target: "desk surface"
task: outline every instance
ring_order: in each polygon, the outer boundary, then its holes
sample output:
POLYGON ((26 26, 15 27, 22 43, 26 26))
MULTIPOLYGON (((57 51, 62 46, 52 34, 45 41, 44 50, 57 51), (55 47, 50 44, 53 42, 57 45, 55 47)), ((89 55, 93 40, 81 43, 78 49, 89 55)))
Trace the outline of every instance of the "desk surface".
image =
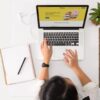
MULTIPOLYGON (((62 4, 87 4, 91 7, 89 8, 95 7, 98 0, 92 0, 92 3, 91 0, 69 0, 20 0, 11 0, 5 1, 7 0, 2 0, 0 7, 2 7, 1 12, 2 12, 0 22, 0 26, 2 26, 2 29, 0 29, 0 48, 6 47, 18 44, 25 44, 33 42, 36 43, 38 39, 37 30, 36 32, 37 24, 34 18, 33 22, 34 22, 32 27, 30 27, 29 22, 28 25, 27 25, 18 22, 20 20, 19 13, 23 13, 24 12, 30 14, 33 10, 35 15, 35 5, 38 4, 61 4, 62 1, 62 4), (18 19, 18 21, 17 20, 15 21, 15 19, 18 19), (16 23, 15 24, 15 25, 12 24, 16 23), (15 22, 13 23, 14 20, 15 22), (12 9, 13 7, 13 11, 12 9)), ((89 15, 86 22, 85 31, 85 58, 84 60, 79 62, 79 63, 81 67, 90 78, 94 81, 98 83, 99 81, 99 73, 98 68, 99 70, 98 53, 99 55, 98 46, 98 35, 99 37, 98 30, 98 26, 93 25, 89 19, 89 15)), ((10 86, 6 86, 4 82, 4 79, 2 65, 0 62, 0 98, 2 98, 4 100, 10 98, 10 100, 32 100, 32 95, 33 95, 32 91, 34 87, 35 81, 29 82, 27 83, 10 86), (24 92, 24 90, 27 90, 27 92, 24 92)), ((79 84, 79 82, 75 74, 68 68, 63 61, 51 61, 50 73, 50 77, 56 75, 68 76, 69 77, 73 80, 79 84)), ((37 74, 41 65, 41 61, 34 59, 36 71, 37 74)), ((29 20, 28 18, 27 20, 29 20)), ((90 9, 89 10, 90 12, 90 9)))

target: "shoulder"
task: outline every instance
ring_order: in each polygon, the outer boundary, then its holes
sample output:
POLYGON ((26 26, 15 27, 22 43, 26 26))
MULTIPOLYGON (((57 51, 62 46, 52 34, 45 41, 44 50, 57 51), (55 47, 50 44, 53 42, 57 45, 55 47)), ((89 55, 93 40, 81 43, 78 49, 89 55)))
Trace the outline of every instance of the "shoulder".
POLYGON ((33 96, 34 100, 39 100, 39 94, 41 87, 45 82, 46 81, 42 80, 36 79, 35 86, 34 84, 33 90, 34 98, 33 96))
POLYGON ((40 90, 41 86, 46 82, 43 80, 36 79, 34 89, 36 91, 40 90))
POLYGON ((45 80, 42 80, 36 79, 36 85, 39 85, 40 86, 44 84, 45 82, 45 80))
POLYGON ((81 94, 84 99, 83 100, 98 100, 98 92, 99 88, 97 84, 94 82, 90 82, 88 83, 82 87, 82 91, 81 94), (89 99, 89 98, 90 98, 91 99, 89 99))
POLYGON ((83 86, 83 91, 85 92, 93 90, 91 91, 96 90, 98 89, 98 84, 94 82, 91 82, 87 83, 87 84, 83 86))

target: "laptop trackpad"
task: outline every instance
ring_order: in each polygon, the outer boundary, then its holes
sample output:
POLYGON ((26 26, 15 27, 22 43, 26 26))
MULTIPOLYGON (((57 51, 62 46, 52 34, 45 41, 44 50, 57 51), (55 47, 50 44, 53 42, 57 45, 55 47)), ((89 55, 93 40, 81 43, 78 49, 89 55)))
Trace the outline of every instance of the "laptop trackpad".
POLYGON ((62 46, 58 47, 60 46, 53 46, 53 51, 52 60, 60 60, 64 59, 63 53, 67 50, 65 49, 70 49, 74 51, 74 53, 76 49, 78 54, 78 59, 81 60, 83 60, 84 56, 83 57, 84 52, 83 54, 83 49, 80 47, 74 47, 62 46))
POLYGON ((63 53, 66 51, 67 47, 65 46, 59 46, 61 47, 57 46, 53 46, 53 51, 52 60, 62 60, 64 58, 63 53))

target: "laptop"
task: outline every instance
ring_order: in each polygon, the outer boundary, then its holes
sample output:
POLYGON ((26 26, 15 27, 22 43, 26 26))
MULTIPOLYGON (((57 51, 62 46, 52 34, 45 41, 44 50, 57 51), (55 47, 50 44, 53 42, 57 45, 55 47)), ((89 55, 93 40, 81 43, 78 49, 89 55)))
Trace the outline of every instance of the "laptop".
POLYGON ((37 14, 38 27, 39 33, 39 39, 40 43, 45 37, 48 41, 48 45, 52 45, 53 47, 53 51, 52 60, 60 60, 64 58, 63 55, 63 54, 66 50, 67 49, 72 49, 73 51, 77 50, 78 54, 78 58, 79 60, 83 60, 84 58, 84 30, 85 30, 84 28, 86 20, 88 9, 88 5, 38 5, 36 6, 37 14))

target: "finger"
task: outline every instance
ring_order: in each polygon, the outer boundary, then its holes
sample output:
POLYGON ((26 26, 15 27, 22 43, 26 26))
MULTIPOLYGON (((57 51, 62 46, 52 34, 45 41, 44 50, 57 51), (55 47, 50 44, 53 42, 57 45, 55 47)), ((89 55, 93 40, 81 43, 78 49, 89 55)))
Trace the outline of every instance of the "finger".
POLYGON ((64 61, 67 65, 69 63, 68 59, 65 57, 64 56, 64 61))
POLYGON ((70 60, 73 59, 70 55, 67 54, 66 57, 67 58, 70 60))
POLYGON ((66 49, 65 53, 62 53, 66 55, 69 51, 70 50, 66 49))
POLYGON ((50 46, 50 50, 51 52, 53 48, 51 47, 53 46, 50 46))
POLYGON ((78 58, 77 50, 75 50, 75 56, 78 58))
POLYGON ((65 53, 63 53, 64 57, 66 57, 68 59, 73 59, 69 54, 65 53))
POLYGON ((67 53, 63 53, 64 57, 66 54, 67 53))
POLYGON ((41 44, 41 48, 43 48, 43 46, 44 42, 42 40, 41 44))
POLYGON ((64 59, 68 62, 70 61, 68 59, 65 55, 64 59))
POLYGON ((67 54, 65 53, 63 53, 64 58, 67 58, 67 54))
POLYGON ((73 57, 75 54, 70 48, 69 50, 70 53, 73 57))
POLYGON ((48 46, 47 43, 47 39, 44 39, 44 46, 48 47, 46 46, 48 46))
POLYGON ((66 53, 66 55, 69 55, 72 59, 73 57, 73 56, 69 50, 67 50, 66 53))
POLYGON ((64 57, 68 56, 67 55, 67 52, 63 53, 64 57))

